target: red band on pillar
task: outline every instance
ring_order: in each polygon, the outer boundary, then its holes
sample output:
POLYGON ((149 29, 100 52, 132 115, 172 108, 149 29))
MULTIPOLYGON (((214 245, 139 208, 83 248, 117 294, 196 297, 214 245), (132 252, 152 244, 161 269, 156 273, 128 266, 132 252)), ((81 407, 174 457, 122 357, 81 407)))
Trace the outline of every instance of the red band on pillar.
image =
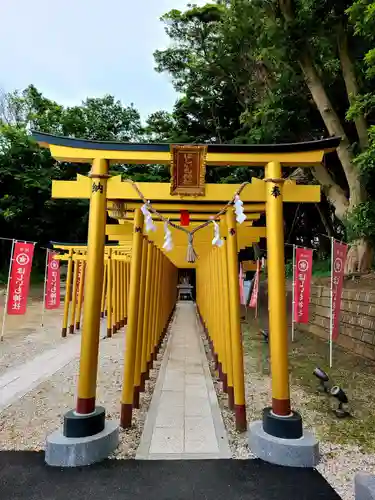
POLYGON ((213 354, 215 366, 214 365, 216 371, 217 370, 218 370, 219 367, 218 356, 215 352, 213 354))
POLYGON ((288 399, 284 400, 272 398, 272 410, 275 415, 284 416, 289 416, 291 412, 290 400, 288 399))
POLYGON ((91 397, 93 398, 77 398, 77 402, 76 409, 77 413, 82 414, 89 414, 95 411, 95 397, 91 397))
POLYGON ((247 429, 246 409, 246 405, 235 405, 234 410, 235 410, 235 414, 236 430, 239 432, 245 432, 247 429))
POLYGON ((223 388, 223 392, 227 393, 228 392, 227 375, 227 374, 223 372, 222 374, 223 378, 222 377, 223 388))
POLYGON ((145 391, 145 383, 147 379, 147 374, 146 372, 142 372, 141 374, 141 378, 140 391, 143 392, 145 391))
POLYGON ((122 404, 121 407, 120 426, 124 429, 130 428, 132 423, 132 405, 130 404, 122 404))
POLYGON ((228 408, 231 410, 235 409, 234 408, 234 390, 233 386, 228 386, 228 392, 227 390, 228 398, 228 408))
POLYGON ((139 409, 140 399, 140 388, 139 386, 135 386, 134 388, 133 397, 133 406, 135 409, 139 409))

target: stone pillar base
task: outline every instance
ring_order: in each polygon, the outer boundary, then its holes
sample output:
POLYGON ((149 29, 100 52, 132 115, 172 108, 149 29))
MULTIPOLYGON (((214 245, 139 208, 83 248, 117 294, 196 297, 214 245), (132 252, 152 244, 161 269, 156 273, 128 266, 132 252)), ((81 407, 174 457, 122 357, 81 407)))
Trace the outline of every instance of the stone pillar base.
POLYGON ((375 500, 375 476, 370 474, 362 473, 358 473, 355 477, 355 500, 375 500))
POLYGON ((259 458, 267 462, 283 466, 298 467, 315 467, 319 462, 320 457, 319 452, 319 444, 313 434, 307 431, 304 432, 301 438, 297 439, 288 439, 272 436, 264 431, 262 421, 256 421, 250 424, 249 431, 249 446, 252 452, 259 458))
POLYGON ((109 421, 105 423, 104 430, 96 434, 90 436, 77 438, 65 437, 60 430, 54 432, 47 437, 45 456, 45 461, 49 466, 68 467, 76 467, 89 465, 103 460, 109 456, 117 447, 119 443, 119 428, 117 423, 109 421))

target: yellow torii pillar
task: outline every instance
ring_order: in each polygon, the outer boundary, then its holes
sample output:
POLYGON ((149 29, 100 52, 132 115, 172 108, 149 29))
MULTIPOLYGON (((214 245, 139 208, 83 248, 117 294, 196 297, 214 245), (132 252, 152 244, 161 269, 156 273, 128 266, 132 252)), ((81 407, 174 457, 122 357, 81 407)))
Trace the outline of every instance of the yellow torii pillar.
POLYGON ((45 458, 47 463, 51 465, 73 465, 86 464, 88 459, 81 448, 85 446, 88 454, 86 441, 88 436, 99 435, 111 443, 111 448, 116 447, 118 443, 118 426, 106 425, 104 408, 96 405, 96 390, 100 329, 101 301, 104 267, 105 228, 106 222, 106 196, 108 173, 108 161, 101 158, 93 160, 90 174, 91 184, 87 253, 86 284, 86 291, 84 305, 84 317, 81 341, 81 352, 79 370, 76 408, 67 412, 64 416, 63 435, 54 433, 47 437, 46 454, 45 458), (61 454, 65 447, 72 450, 62 458, 61 454))

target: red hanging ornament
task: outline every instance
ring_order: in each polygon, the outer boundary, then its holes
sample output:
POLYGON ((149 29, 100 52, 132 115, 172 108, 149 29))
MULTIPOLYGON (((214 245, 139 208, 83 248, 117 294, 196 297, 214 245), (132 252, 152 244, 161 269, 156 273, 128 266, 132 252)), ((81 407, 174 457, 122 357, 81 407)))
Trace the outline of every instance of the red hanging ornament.
POLYGON ((183 226, 189 226, 190 222, 190 215, 188 210, 181 210, 180 213, 180 225, 183 226))

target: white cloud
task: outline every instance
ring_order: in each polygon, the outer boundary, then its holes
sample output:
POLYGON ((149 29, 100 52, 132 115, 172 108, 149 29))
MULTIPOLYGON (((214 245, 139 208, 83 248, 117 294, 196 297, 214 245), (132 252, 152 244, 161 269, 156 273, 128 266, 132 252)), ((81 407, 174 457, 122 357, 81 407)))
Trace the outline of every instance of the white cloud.
MULTIPOLYGON (((6 90, 21 89, 32 83, 48 97, 67 105, 77 104, 88 96, 99 96, 110 92, 126 104, 133 102, 144 116, 158 109, 170 109, 176 97, 167 75, 159 75, 154 70, 153 51, 164 47, 169 43, 162 24, 159 20, 160 16, 173 8, 184 9, 188 1, 182 0, 77 0, 52 1, 48 0, 17 0, 3 0, 0 4, 0 15, 2 28, 0 32, 0 87, 6 90)), ((204 1, 194 2, 203 5, 204 1)))

